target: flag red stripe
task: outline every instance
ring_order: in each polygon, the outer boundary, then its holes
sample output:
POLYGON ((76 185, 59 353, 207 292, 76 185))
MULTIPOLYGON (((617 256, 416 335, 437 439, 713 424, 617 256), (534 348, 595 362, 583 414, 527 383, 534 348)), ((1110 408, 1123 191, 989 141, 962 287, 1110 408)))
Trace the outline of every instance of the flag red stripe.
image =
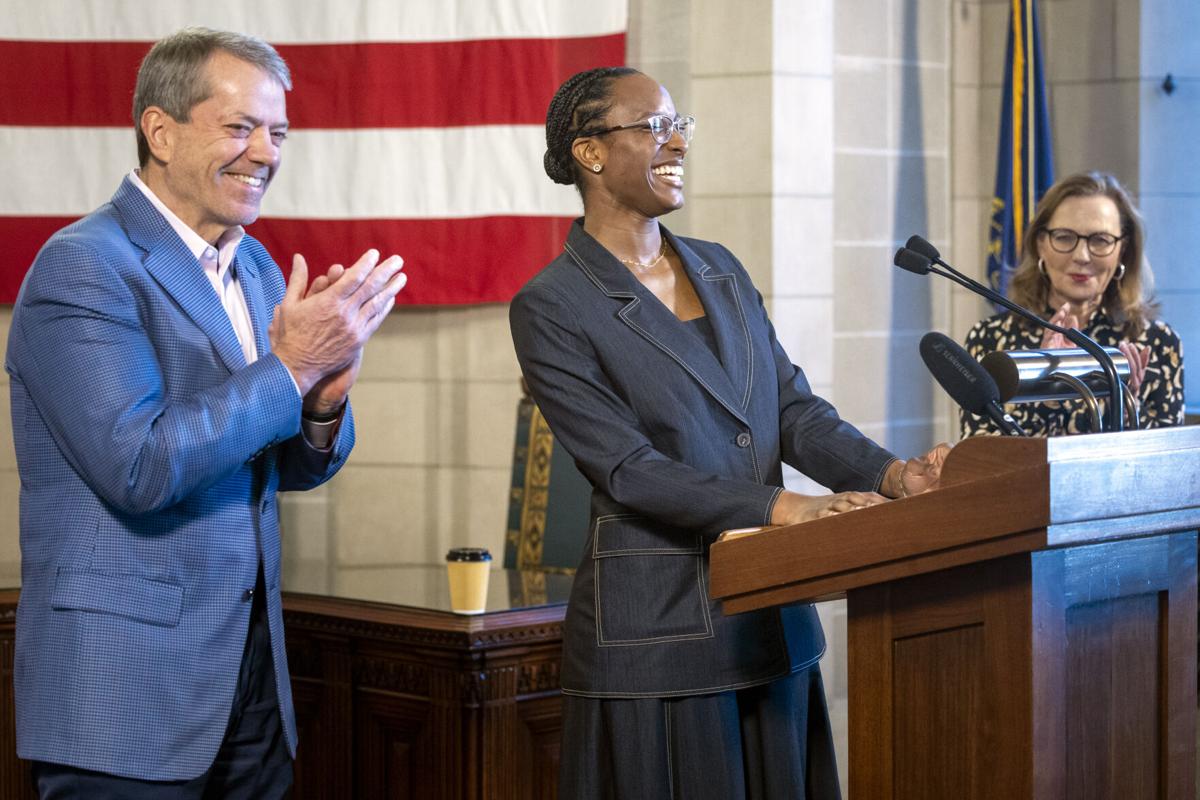
MULTIPOLYGON (((288 100, 289 119, 294 126, 311 128, 436 127, 493 124, 542 124, 552 93, 565 78, 585 68, 624 64, 625 34, 603 36, 541 39, 509 39, 410 43, 356 43, 281 45, 277 48, 291 66, 295 87, 288 100)), ((132 96, 137 68, 151 43, 110 41, 4 41, 0 41, 0 63, 15 65, 0 72, 0 125, 124 127, 132 123, 132 96)))
MULTIPOLYGON (((263 243, 287 273, 293 252, 303 252, 315 276, 333 263, 349 263, 371 246, 386 254, 397 253, 404 257, 409 281, 397 302, 412 305, 470 304, 484 302, 507 302, 525 281, 561 252, 571 219, 563 217, 530 217, 498 216, 461 219, 377 219, 327 220, 262 218, 248 230, 263 243)), ((41 246, 55 231, 73 222, 71 217, 0 217, 0 241, 6 242, 5 266, 0 271, 0 303, 14 302, 22 278, 41 246)))
POLYGON ((52 234, 74 221, 74 217, 46 217, 0 216, 0 241, 5 242, 3 259, 0 263, 0 303, 12 303, 16 297, 25 273, 38 252, 52 234))

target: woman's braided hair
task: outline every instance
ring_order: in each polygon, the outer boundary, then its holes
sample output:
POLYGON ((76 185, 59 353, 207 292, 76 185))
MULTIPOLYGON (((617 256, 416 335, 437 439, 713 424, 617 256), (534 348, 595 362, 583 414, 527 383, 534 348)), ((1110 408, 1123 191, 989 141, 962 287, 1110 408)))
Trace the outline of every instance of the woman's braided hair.
POLYGON ((543 161, 546 174, 556 183, 566 185, 578 185, 578 174, 571 147, 578 135, 606 115, 611 107, 610 96, 611 82, 617 78, 639 72, 631 67, 602 67, 579 72, 568 79, 560 86, 549 105, 546 121, 546 150, 543 161))

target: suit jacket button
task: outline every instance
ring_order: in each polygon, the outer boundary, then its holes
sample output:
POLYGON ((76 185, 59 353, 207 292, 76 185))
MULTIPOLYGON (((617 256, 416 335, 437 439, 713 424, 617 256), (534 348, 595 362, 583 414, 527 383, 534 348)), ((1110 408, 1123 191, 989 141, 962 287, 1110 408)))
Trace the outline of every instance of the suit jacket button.
POLYGON ((254 589, 250 588, 245 590, 243 594, 242 598, 244 602, 248 602, 252 600, 254 595, 254 589))
POLYGON ((751 442, 751 436, 748 432, 743 432, 738 434, 735 440, 736 445, 741 448, 745 448, 749 446, 751 442))

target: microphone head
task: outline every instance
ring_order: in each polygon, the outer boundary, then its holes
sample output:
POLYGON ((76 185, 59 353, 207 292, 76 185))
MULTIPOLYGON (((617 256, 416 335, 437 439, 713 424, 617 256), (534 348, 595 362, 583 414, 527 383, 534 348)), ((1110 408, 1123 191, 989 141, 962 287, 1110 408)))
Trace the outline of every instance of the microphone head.
POLYGON ((963 409, 983 416, 990 404, 999 400, 1000 394, 994 379, 968 352, 952 339, 938 332, 930 332, 923 337, 919 346, 921 356, 932 375, 952 399, 963 409))
POLYGON ((932 262, 940 260, 940 253, 930 242, 918 235, 913 234, 907 241, 905 247, 927 258, 932 262))
POLYGON ((921 254, 906 248, 900 248, 896 253, 894 257, 893 263, 897 266, 907 271, 920 275, 926 274, 930 271, 931 265, 931 259, 921 254))
POLYGON ((982 367, 994 380, 1001 398, 1006 402, 1017 394, 1020 386, 1020 371, 1018 366, 1007 352, 1001 351, 995 351, 987 353, 980 362, 982 367))

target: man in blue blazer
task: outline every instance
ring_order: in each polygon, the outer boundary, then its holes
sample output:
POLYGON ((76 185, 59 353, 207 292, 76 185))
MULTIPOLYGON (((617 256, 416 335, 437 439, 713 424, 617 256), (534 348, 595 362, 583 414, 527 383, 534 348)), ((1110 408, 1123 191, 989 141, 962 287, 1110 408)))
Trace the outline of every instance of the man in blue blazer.
POLYGON ((391 308, 404 281, 400 259, 370 251, 348 270, 335 266, 308 289, 306 264, 297 256, 289 286, 264 248, 241 229, 258 217, 261 198, 278 168, 287 126, 288 67, 269 45, 251 36, 188 28, 155 44, 139 71, 134 107, 140 167, 127 176, 109 203, 50 238, 29 271, 16 303, 6 358, 21 489, 22 590, 18 612, 15 672, 18 754, 34 762, 34 778, 42 797, 278 797, 290 787, 296 736, 280 605, 280 541, 275 492, 314 488, 341 468, 354 442, 354 423, 345 397, 357 374, 363 345, 391 308))

